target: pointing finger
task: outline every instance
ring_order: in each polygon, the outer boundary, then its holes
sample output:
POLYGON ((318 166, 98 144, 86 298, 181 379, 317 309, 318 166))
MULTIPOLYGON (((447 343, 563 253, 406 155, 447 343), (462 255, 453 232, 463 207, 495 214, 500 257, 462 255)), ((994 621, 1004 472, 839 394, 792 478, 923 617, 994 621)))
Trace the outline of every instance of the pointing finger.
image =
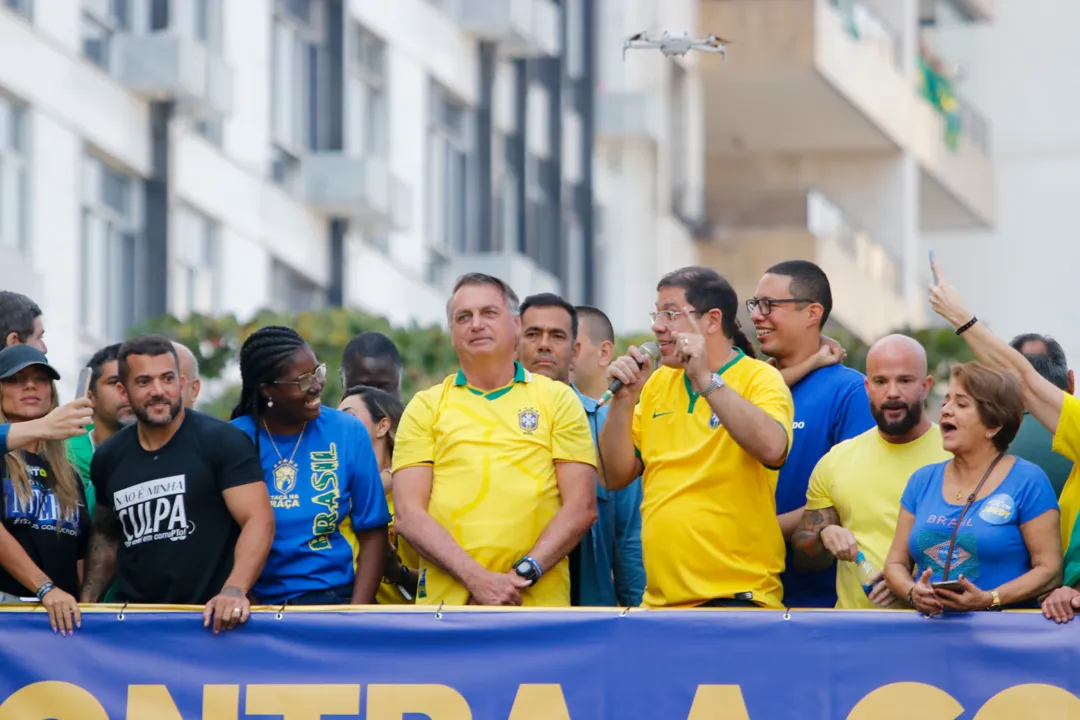
POLYGON ((695 309, 689 306, 685 306, 683 310, 690 326, 693 330, 693 332, 699 335, 703 334, 701 330, 700 325, 696 316, 695 315, 695 309))

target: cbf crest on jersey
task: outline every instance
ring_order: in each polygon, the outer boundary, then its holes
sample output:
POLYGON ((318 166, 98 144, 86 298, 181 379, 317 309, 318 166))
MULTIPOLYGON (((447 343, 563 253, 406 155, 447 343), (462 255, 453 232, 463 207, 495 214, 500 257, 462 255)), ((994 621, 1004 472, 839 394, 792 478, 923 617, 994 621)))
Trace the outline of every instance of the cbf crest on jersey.
POLYGON ((709 428, 715 430, 719 428, 721 423, 717 415, 713 414, 712 415, 709 421, 709 428))
POLYGON ((518 416, 518 421, 520 429, 525 433, 530 434, 538 428, 539 416, 538 411, 533 408, 527 407, 519 411, 518 416))

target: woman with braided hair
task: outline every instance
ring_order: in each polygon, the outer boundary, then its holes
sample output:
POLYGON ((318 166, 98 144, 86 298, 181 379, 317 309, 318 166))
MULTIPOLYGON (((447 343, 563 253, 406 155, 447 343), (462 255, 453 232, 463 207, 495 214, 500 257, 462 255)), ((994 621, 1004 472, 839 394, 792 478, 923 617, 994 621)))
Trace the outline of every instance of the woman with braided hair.
POLYGON ((240 350, 241 398, 232 414, 232 422, 253 439, 261 460, 278 528, 265 568, 252 591, 260 603, 306 605, 373 604, 382 576, 390 517, 371 440, 363 423, 349 414, 320 405, 327 367, 318 362, 312 349, 295 330, 280 325, 261 328, 248 337, 240 350))

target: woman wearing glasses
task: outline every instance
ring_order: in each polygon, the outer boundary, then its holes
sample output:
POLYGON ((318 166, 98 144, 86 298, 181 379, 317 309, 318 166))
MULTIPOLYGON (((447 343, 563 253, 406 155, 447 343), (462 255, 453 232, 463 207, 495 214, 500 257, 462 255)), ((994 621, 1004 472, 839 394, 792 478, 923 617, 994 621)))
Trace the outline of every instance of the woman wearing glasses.
MULTIPOLYGON (((391 463, 398 424, 405 408, 399 399, 380 389, 366 386, 355 386, 348 389, 338 408, 360 419, 368 430, 381 473, 382 486, 393 517, 393 509, 391 486, 391 463)), ((413 602, 418 581, 419 557, 404 539, 396 536, 391 522, 389 532, 390 550, 385 568, 385 578, 377 594, 378 604, 407 604, 413 602)))
POLYGON ((353 416, 320 405, 327 371, 301 336, 289 327, 269 326, 254 332, 244 343, 239 354, 243 394, 232 414, 233 422, 253 439, 260 457, 276 515, 276 536, 265 566, 251 593, 260 604, 279 605, 373 604, 381 578, 390 517, 372 444, 362 423, 353 416), (353 543, 358 541, 361 550, 354 556, 353 543))
POLYGON ((939 422, 944 449, 954 455, 953 460, 921 468, 912 475, 901 498, 896 533, 885 564, 885 578, 891 590, 921 612, 932 616, 946 611, 997 610, 1010 607, 1035 607, 1038 596, 1055 588, 1061 581, 1062 553, 1058 524, 1058 506, 1047 476, 1038 466, 1006 453, 1024 417, 1019 381, 975 362, 953 366, 939 422), (912 573, 912 564, 918 567, 915 582, 912 573))

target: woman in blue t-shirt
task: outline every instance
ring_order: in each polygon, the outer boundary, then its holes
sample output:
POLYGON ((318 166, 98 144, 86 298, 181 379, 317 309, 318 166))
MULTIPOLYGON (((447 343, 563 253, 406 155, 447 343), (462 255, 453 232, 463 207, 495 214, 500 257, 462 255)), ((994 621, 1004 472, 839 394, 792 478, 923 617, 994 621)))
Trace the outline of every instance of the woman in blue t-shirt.
POLYGON ((944 448, 955 456, 950 461, 921 468, 912 475, 902 496, 896 534, 886 561, 885 576, 891 590, 925 614, 939 614, 945 611, 998 610, 1007 607, 1035 607, 1039 596, 1061 584, 1062 558, 1057 501, 1047 476, 1038 466, 1005 453, 1021 424, 1024 411, 1018 379, 974 363, 953 366, 939 422, 944 448), (918 566, 918 582, 912 582, 912 563, 918 566))
POLYGON ((276 533, 266 565, 251 592, 257 602, 272 605, 373 604, 382 576, 390 517, 371 440, 361 420, 320 404, 327 371, 301 336, 289 327, 271 326, 259 329, 245 340, 240 352, 242 396, 232 414, 233 422, 253 439, 260 456, 275 513, 276 533), (354 563, 354 544, 361 545, 354 563))

